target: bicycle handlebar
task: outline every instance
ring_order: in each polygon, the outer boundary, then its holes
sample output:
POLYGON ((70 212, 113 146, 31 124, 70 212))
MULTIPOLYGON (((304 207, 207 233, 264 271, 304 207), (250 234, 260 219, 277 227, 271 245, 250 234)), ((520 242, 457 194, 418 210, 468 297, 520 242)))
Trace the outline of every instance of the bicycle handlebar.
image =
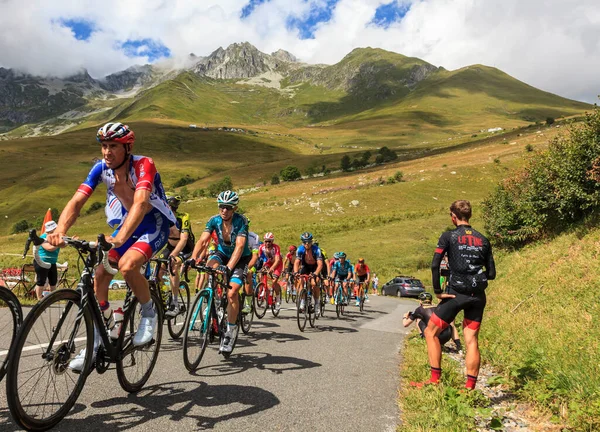
POLYGON ((190 258, 184 265, 184 277, 185 281, 189 283, 188 271, 190 267, 191 268, 195 269, 201 272, 205 272, 214 276, 223 276, 223 286, 229 286, 229 281, 227 275, 211 267, 202 264, 198 264, 197 262, 190 258))
MULTIPOLYGON (((175 273, 172 268, 171 262, 171 258, 167 258, 151 258, 150 261, 153 261, 159 264, 166 264, 167 268, 168 271, 171 276, 175 276, 175 273)), ((190 280, 186 280, 187 283, 190 280)))

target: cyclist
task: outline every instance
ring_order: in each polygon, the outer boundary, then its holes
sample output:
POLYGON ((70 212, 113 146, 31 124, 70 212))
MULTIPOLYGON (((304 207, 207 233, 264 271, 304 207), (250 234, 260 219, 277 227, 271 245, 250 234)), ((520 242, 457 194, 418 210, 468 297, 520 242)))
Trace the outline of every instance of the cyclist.
POLYGON ((248 232, 248 245, 252 253, 252 257, 248 265, 248 272, 246 278, 245 288, 245 292, 247 295, 245 299, 242 311, 244 313, 250 313, 252 310, 252 306, 253 282, 252 274, 256 272, 255 266, 259 258, 259 236, 253 232, 248 232))
POLYGON ((356 306, 360 306, 360 298, 364 292, 368 295, 368 290, 370 279, 370 271, 369 267, 365 263, 364 258, 359 258, 357 263, 354 268, 359 288, 357 289, 359 290, 358 295, 356 299, 356 306))
POLYGON ((259 248, 259 255, 260 259, 268 269, 268 273, 272 276, 273 281, 272 285, 275 292, 275 307, 276 311, 279 311, 281 307, 281 289, 278 280, 283 269, 283 265, 280 248, 277 244, 274 243, 274 235, 271 231, 264 235, 264 243, 259 248))
MULTIPOLYGON (((332 277, 336 282, 342 282, 342 287, 343 293, 345 298, 349 298, 348 285, 347 279, 353 279, 354 275, 353 268, 350 262, 346 260, 346 256, 345 252, 338 252, 339 260, 334 265, 332 271, 332 277)), ((344 306, 348 302, 344 300, 344 306)))
POLYGON ((247 274, 247 266, 251 259, 252 253, 248 246, 248 221, 246 217, 236 212, 239 201, 239 196, 235 191, 228 190, 220 193, 217 199, 219 210, 219 214, 212 217, 207 223, 204 231, 196 245, 192 254, 192 258, 197 260, 201 253, 208 247, 211 237, 211 233, 216 232, 218 240, 218 246, 216 252, 208 258, 207 266, 217 269, 227 276, 229 282, 227 314, 228 318, 227 330, 221 343, 220 352, 232 352, 232 337, 237 327, 237 319, 239 311, 239 291, 247 274))
MULTIPOLYGON (((420 306, 413 312, 407 312, 403 318, 403 326, 407 327, 416 321, 422 338, 424 338, 424 332, 433 313, 435 312, 436 306, 432 304, 433 295, 427 292, 422 292, 419 296, 420 306)), ((462 348, 458 333, 453 322, 439 334, 440 345, 445 345, 452 338, 458 352, 463 349, 462 348)))
MULTIPOLYGON (((309 232, 304 232, 300 237, 302 244, 297 248, 296 259, 294 263, 294 273, 303 275, 307 275, 311 274, 317 276, 320 274, 323 266, 323 260, 320 249, 313 244, 313 235, 309 232)), ((318 317, 320 313, 319 294, 319 290, 315 289, 316 287, 315 279, 312 277, 311 282, 313 297, 315 301, 315 315, 318 317)), ((305 306, 303 298, 299 304, 299 308, 302 312, 305 306)), ((299 292, 300 284, 300 279, 298 279, 297 292, 299 292)))
MULTIPOLYGON (((180 271, 182 263, 186 261, 191 255, 195 244, 195 238, 192 229, 188 213, 178 211, 181 200, 181 196, 168 196, 167 201, 172 211, 176 215, 177 224, 171 227, 167 244, 163 250, 159 253, 159 259, 171 259, 171 269, 173 274, 169 274, 172 298, 169 308, 165 313, 165 317, 175 317, 180 313, 179 300, 180 271)), ((161 280, 165 270, 161 270, 160 279, 161 280)))
POLYGON ((452 203, 450 210, 451 221, 457 228, 443 233, 439 239, 432 262, 432 281, 435 294, 441 301, 432 316, 424 333, 426 338, 431 370, 431 379, 424 383, 412 383, 416 386, 439 383, 441 375, 441 348, 439 338, 440 333, 453 322, 459 312, 464 310, 463 333, 465 338, 467 379, 465 389, 475 389, 480 365, 480 356, 478 344, 478 336, 486 301, 485 291, 489 280, 493 280, 496 275, 495 265, 491 246, 487 238, 470 226, 469 222, 472 212, 470 201, 459 200, 452 203), (440 285, 440 265, 442 258, 447 252, 450 271, 447 294, 443 292, 440 285))
POLYGON ((286 288, 294 295, 296 294, 294 286, 289 286, 290 282, 289 275, 293 272, 294 266, 295 257, 297 248, 295 245, 290 245, 288 248, 288 252, 284 259, 284 264, 285 272, 287 273, 286 288))
POLYGON ((332 273, 334 264, 339 261, 339 252, 335 252, 332 259, 330 260, 329 261, 329 268, 328 279, 330 283, 329 286, 329 296, 330 302, 333 306, 334 302, 334 296, 333 292, 335 283, 333 283, 332 273))
MULTIPOLYGON (((315 240, 314 245, 320 249, 324 264, 321 271, 320 276, 323 282, 325 288, 325 292, 329 293, 328 292, 329 282, 328 277, 331 270, 329 261, 328 256, 325 250, 319 246, 319 243, 315 240)), ((327 296, 325 301, 329 301, 327 296)))
MULTIPOLYGON (((170 226, 176 224, 176 218, 169 207, 159 173, 151 158, 131 154, 135 139, 135 134, 128 126, 117 122, 110 122, 101 127, 97 132, 96 139, 101 145, 103 159, 95 164, 84 181, 61 213, 57 229, 46 237, 48 242, 54 246, 64 246, 62 239, 75 222, 85 204, 97 186, 102 182, 107 186, 107 203, 117 198, 123 209, 123 217, 113 234, 106 240, 114 245, 109 254, 109 259, 118 265, 119 269, 141 305, 141 320, 133 340, 134 346, 143 346, 151 341, 157 325, 157 316, 150 295, 148 282, 139 269, 159 250, 166 244, 170 226)), ((100 265, 95 272, 94 282, 96 295, 105 318, 112 318, 108 301, 108 289, 112 276, 100 265)), ((86 353, 82 350, 70 363, 69 367, 76 371, 82 371, 86 353)), ((100 341, 99 334, 95 331, 94 360, 100 341)))

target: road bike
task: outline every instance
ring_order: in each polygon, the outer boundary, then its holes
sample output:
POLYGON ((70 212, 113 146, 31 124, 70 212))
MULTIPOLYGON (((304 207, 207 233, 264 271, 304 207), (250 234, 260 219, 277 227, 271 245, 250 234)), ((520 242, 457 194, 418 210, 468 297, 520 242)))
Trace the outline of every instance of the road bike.
MULTIPOLYGON (((119 336, 112 339, 94 293, 94 269, 101 264, 111 274, 116 274, 117 270, 110 267, 107 253, 112 247, 101 233, 96 243, 63 236, 64 243, 76 249, 84 264, 79 282, 76 290, 58 290, 47 296, 33 307, 19 331, 9 358, 7 377, 7 400, 10 411, 15 421, 19 426, 29 430, 46 430, 56 425, 66 416, 76 402, 89 374, 95 369, 101 375, 114 363, 120 385, 126 392, 137 392, 145 385, 155 366, 161 344, 162 326, 158 324, 151 340, 143 346, 133 346, 133 339, 141 319, 141 305, 128 286, 123 308, 124 314, 119 336), (85 348, 82 373, 69 368, 70 361, 85 348), (95 343, 95 328, 100 339, 95 343), (94 359, 94 347, 98 350, 94 359)), ((158 322, 163 322, 161 301, 154 291, 150 292, 158 322)), ((37 246, 44 242, 33 230, 30 235, 37 246)))
MULTIPOLYGON (((344 315, 345 307, 348 303, 349 299, 349 294, 344 294, 343 289, 343 281, 336 279, 335 284, 336 287, 334 293, 335 298, 336 314, 338 318, 344 315)), ((350 293, 350 287, 348 284, 347 288, 347 292, 350 293)))
POLYGON ((315 313, 314 300, 312 293, 312 285, 311 280, 316 279, 314 273, 309 275, 298 275, 297 277, 301 279, 301 285, 302 287, 298 293, 297 320, 298 327, 301 332, 304 332, 307 320, 313 329, 315 326, 315 321, 317 317, 315 313), (301 307, 303 303, 305 307, 301 307))
POLYGON ((168 330, 171 337, 175 340, 179 339, 184 331, 184 327, 189 309, 190 303, 190 291, 188 283, 184 280, 180 281, 178 294, 179 312, 175 317, 167 317, 165 314, 173 300, 173 294, 170 287, 160 281, 160 269, 162 265, 166 266, 170 274, 174 275, 171 267, 171 263, 170 259, 152 258, 149 262, 156 264, 152 267, 150 267, 148 281, 149 281, 150 289, 154 291, 161 300, 161 304, 163 309, 163 316, 167 323, 168 330))
POLYGON ((7 288, 0 286, 0 328, 2 329, 0 333, 0 382, 4 377, 7 370, 9 354, 14 343, 19 328, 22 324, 23 320, 23 314, 21 305, 15 294, 7 288))
MULTIPOLYGON (((185 280, 189 281, 187 273, 189 267, 207 273, 207 285, 196 296, 186 323, 183 338, 183 347, 184 365, 188 371, 193 372, 197 369, 208 345, 218 336, 220 344, 224 339, 228 323, 227 308, 229 284, 224 275, 212 267, 191 263, 184 265, 185 280)), ((240 326, 248 325, 244 321, 249 314, 242 314, 240 302, 240 312, 236 320, 237 325, 233 337, 232 347, 234 348, 238 338, 240 326)), ((226 358, 230 358, 231 352, 219 351, 226 358)), ((243 302, 245 293, 239 301, 243 302)))
POLYGON ((276 307, 273 284, 273 279, 269 277, 269 272, 265 269, 258 271, 257 276, 260 275, 260 281, 256 286, 254 298, 255 306, 254 308, 257 319, 262 319, 269 308, 271 309, 273 316, 277 317, 279 315, 280 309, 276 307))
POLYGON ((292 276, 290 272, 286 271, 282 275, 285 282, 285 290, 283 295, 287 304, 291 301, 295 303, 297 297, 296 288, 292 280, 292 276))

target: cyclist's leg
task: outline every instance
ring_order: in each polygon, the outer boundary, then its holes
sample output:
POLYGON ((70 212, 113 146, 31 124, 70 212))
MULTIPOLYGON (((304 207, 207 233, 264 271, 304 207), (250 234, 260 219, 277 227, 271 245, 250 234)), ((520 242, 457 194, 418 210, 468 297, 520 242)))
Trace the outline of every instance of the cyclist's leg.
POLYGON ((44 268, 38 265, 36 261, 34 261, 34 267, 36 275, 36 281, 35 292, 38 300, 42 300, 42 293, 45 286, 48 275, 49 269, 44 268))
POLYGON ((465 387, 469 389, 474 389, 478 375, 480 366, 480 353, 478 343, 478 337, 485 306, 486 304, 486 295, 483 293, 477 296, 469 296, 464 310, 463 332, 465 339, 466 353, 465 360, 467 372, 467 382, 465 387))

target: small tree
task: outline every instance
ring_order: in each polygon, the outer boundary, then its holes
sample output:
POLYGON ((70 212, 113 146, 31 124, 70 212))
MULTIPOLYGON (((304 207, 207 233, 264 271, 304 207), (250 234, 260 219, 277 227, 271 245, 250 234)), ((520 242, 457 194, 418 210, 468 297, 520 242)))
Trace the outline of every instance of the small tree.
POLYGON ((24 232, 29 228, 29 224, 26 219, 22 219, 14 224, 12 228, 11 233, 14 234, 24 232))
POLYGON ((341 170, 345 172, 350 171, 351 167, 351 161, 349 156, 348 155, 344 155, 341 160, 341 170))
POLYGON ((394 176, 394 178, 397 182, 401 182, 403 179, 403 175, 402 171, 397 171, 394 176))
POLYGON ((193 197, 195 198, 200 197, 204 197, 205 195, 205 189, 201 188, 199 189, 195 189, 192 194, 193 197))
POLYGON ((384 163, 385 159, 384 161, 384 156, 380 154, 379 153, 376 157, 375 162, 376 164, 380 164, 384 163))
POLYGON ((371 152, 367 150, 363 154, 361 160, 364 166, 368 165, 369 161, 371 157, 371 152))
POLYGON ((277 173, 273 174, 271 181, 271 185, 275 185, 280 184, 280 179, 277 173))
POLYGON ((285 181, 293 181, 301 178, 301 174, 300 170, 296 167, 290 165, 281 170, 280 173, 281 179, 285 181))
POLYGON ((184 201, 189 199, 189 195, 190 195, 189 191, 187 188, 187 186, 184 186, 180 191, 180 195, 182 199, 184 201))
POLYGON ((546 120, 546 125, 548 125, 548 126, 553 124, 554 122, 555 124, 555 119, 552 117, 547 117, 546 120))

